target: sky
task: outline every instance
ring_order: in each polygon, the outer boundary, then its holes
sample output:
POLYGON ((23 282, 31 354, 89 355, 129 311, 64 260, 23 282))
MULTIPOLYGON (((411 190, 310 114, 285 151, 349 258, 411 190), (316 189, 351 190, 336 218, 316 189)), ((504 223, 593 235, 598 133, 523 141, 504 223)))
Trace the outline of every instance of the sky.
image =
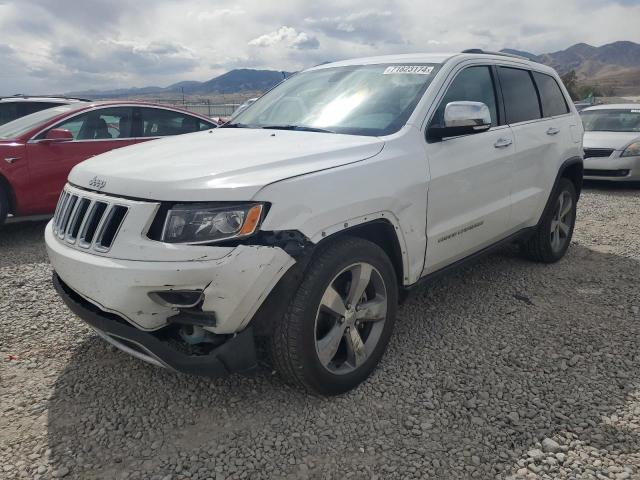
POLYGON ((455 52, 467 48, 501 49, 512 48, 538 53, 558 51, 581 41, 597 46, 619 40, 640 41, 640 0, 449 0, 442 2, 407 0, 355 0, 351 1, 259 0, 174 0, 0 0, 0 95, 19 93, 60 93, 80 90, 169 85, 182 80, 207 80, 235 68, 259 68, 294 71, 323 62, 372 55, 415 52, 455 52))

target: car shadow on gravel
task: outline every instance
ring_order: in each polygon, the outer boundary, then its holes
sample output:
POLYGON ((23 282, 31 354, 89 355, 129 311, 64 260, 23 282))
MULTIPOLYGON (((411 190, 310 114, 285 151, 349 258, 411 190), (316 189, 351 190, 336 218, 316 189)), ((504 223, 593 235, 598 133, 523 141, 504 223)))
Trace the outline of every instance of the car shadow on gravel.
POLYGON ((47 221, 39 220, 41 221, 24 221, 8 223, 0 227, 0 267, 25 264, 26 263, 42 263, 48 261, 44 242, 44 231, 47 221), (15 253, 18 248, 20 252, 19 256, 15 253))
POLYGON ((639 451, 638 436, 633 431, 602 419, 620 416, 636 389, 640 375, 638 273, 640 265, 636 260, 599 252, 574 243, 566 258, 554 266, 524 262, 510 248, 417 289, 399 309, 396 330, 383 363, 371 378, 352 393, 329 399, 313 397, 286 386, 265 368, 248 377, 237 376, 213 380, 172 373, 143 363, 115 350, 93 335, 81 343, 58 378, 48 405, 48 437, 53 469, 69 468, 72 478, 164 478, 209 477, 256 478, 341 478, 348 471, 360 478, 503 478, 516 471, 518 460, 545 437, 552 437, 564 446, 566 431, 586 444, 613 452, 639 451))
POLYGON ((583 187, 586 189, 591 190, 611 192, 632 192, 640 190, 640 181, 624 182, 612 182, 592 180, 584 180, 583 187))

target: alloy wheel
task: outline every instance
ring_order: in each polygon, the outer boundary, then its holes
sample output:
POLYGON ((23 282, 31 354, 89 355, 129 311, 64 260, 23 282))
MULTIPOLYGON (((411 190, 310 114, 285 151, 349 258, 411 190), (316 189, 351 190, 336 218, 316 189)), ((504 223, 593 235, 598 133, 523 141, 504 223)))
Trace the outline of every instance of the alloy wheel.
POLYGON ((334 277, 326 288, 317 311, 314 328, 316 353, 321 364, 332 373, 341 375, 353 372, 367 361, 381 338, 387 316, 387 290, 382 276, 376 268, 366 262, 357 262, 345 268, 334 277))
POLYGON ((567 191, 562 191, 558 197, 551 222, 550 231, 550 239, 551 247, 554 252, 558 252, 562 250, 568 241, 571 231, 574 219, 573 204, 573 200, 571 194, 567 191))

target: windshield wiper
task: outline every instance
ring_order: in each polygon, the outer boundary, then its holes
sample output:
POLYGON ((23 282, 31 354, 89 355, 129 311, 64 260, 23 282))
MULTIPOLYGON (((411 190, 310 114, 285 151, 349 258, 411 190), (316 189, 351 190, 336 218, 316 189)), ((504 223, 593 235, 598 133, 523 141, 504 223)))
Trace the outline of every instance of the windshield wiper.
POLYGON ((331 130, 313 127, 298 125, 269 125, 267 126, 263 126, 260 128, 267 129, 285 130, 300 131, 312 132, 329 133, 337 133, 331 130))
POLYGON ((222 125, 218 128, 249 128, 249 125, 244 124, 240 123, 227 123, 222 125))

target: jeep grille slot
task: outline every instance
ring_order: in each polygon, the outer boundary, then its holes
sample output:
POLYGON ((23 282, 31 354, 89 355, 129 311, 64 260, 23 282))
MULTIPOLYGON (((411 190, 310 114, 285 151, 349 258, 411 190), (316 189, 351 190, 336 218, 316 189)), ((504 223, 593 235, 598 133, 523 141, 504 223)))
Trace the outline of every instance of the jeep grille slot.
POLYGON ((97 229, 100 224, 108 205, 104 202, 96 201, 91 208, 84 226, 79 237, 78 242, 81 247, 89 248, 93 242, 97 229))
POLYGON ((65 238, 71 243, 75 242, 79 231, 85 217, 91 201, 86 198, 82 198, 78 203, 78 205, 67 227, 66 231, 65 238))
POLYGON ((78 199, 78 197, 74 195, 70 195, 65 203, 60 216, 58 228, 58 237, 63 238, 68 224, 72 213, 73 213, 78 199))
POLYGON ((112 246, 113 241, 119 230, 128 210, 128 207, 117 205, 112 207, 106 217, 99 234, 95 246, 96 250, 106 251, 112 246))
POLYGON ((126 217, 129 207, 110 203, 108 198, 100 199, 67 191, 63 191, 57 205, 52 224, 54 235, 70 244, 75 244, 84 249, 92 249, 102 253, 110 249, 126 217))

